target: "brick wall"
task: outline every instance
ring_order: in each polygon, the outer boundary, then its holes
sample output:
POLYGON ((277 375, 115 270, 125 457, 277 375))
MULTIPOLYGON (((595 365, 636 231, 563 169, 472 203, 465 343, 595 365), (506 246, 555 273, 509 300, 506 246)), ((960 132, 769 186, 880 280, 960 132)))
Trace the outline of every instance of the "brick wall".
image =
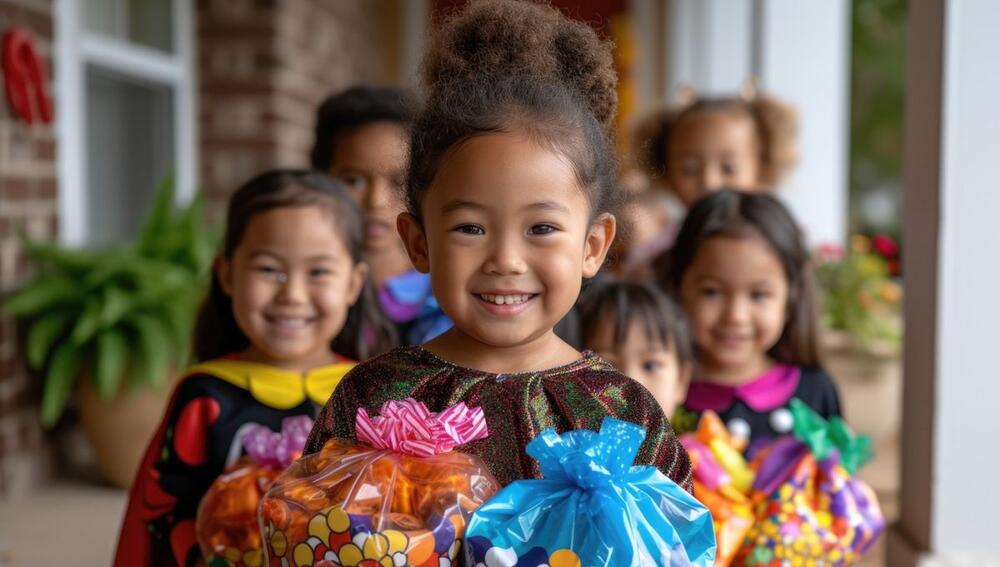
POLYGON ((281 1, 227 0, 198 1, 198 31, 200 104, 201 181, 216 209, 222 206, 227 195, 252 174, 274 166, 306 166, 313 139, 313 120, 316 107, 329 93, 357 82, 387 82, 393 55, 383 46, 397 44, 384 36, 395 28, 393 20, 401 1, 337 0, 289 0, 281 1))
MULTIPOLYGON (((0 298, 28 277, 27 265, 16 236, 16 230, 21 229, 36 238, 55 238, 57 229, 57 189, 55 155, 56 144, 53 126, 36 123, 30 126, 13 117, 5 96, 0 95, 0 298)), ((0 321, 0 495, 17 491, 18 487, 39 478, 38 469, 44 464, 43 437, 37 416, 38 385, 30 379, 20 355, 14 321, 4 317, 0 321)), ((45 60, 49 77, 48 93, 52 96, 52 0, 0 0, 0 35, 13 26, 27 28, 33 34, 36 48, 45 60)))

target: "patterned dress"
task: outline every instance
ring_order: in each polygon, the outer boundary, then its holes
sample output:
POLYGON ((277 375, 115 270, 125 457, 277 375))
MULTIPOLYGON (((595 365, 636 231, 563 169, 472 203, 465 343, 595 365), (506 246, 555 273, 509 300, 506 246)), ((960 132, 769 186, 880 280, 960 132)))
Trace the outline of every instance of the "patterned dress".
POLYGON ((460 446, 459 450, 479 456, 503 486, 522 478, 541 478, 538 463, 524 452, 525 446, 545 428, 553 427, 559 432, 584 428, 598 431, 604 417, 610 416, 643 426, 648 433, 634 464, 655 466, 685 489, 691 491, 691 472, 689 460, 657 402, 645 388, 620 373, 594 353, 585 351, 583 358, 568 364, 543 371, 497 374, 461 367, 440 358, 421 346, 399 347, 359 365, 346 376, 320 414, 305 447, 305 454, 317 452, 330 437, 355 440, 355 417, 359 406, 374 414, 387 401, 412 397, 426 404, 429 410, 437 412, 459 402, 483 409, 489 430, 489 437, 460 446))
POLYGON ((195 534, 195 520, 199 503, 215 479, 242 454, 241 436, 248 426, 262 425, 279 432, 283 418, 300 415, 314 415, 353 364, 344 359, 339 363, 315 369, 304 375, 262 364, 225 359, 201 363, 189 369, 176 387, 159 429, 151 440, 132 486, 114 563, 116 567, 193 565, 200 556, 195 534))

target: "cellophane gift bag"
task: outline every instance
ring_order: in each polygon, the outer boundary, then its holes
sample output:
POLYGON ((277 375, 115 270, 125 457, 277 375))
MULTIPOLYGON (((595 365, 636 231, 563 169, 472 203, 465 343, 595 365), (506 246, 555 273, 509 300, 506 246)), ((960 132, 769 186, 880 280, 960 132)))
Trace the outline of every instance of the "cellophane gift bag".
POLYGON ((262 426, 255 426, 244 433, 241 440, 246 453, 215 480, 200 502, 196 519, 196 535, 202 553, 210 567, 258 567, 263 565, 263 548, 257 518, 257 510, 261 499, 273 482, 285 468, 300 456, 313 423, 309 416, 296 416, 283 419, 281 434, 262 426))
POLYGON ((267 493, 260 506, 260 528, 265 541, 268 566, 445 567, 457 564, 467 521, 475 509, 500 489, 496 480, 478 457, 451 450, 462 444, 488 435, 482 410, 460 404, 435 414, 414 399, 387 402, 375 418, 359 407, 356 420, 357 442, 331 438, 319 452, 302 458, 286 470, 267 493))
POLYGON ((885 528, 885 522, 873 490, 855 476, 858 467, 871 457, 869 439, 853 435, 841 418, 825 420, 799 400, 792 400, 791 408, 795 419, 793 435, 777 439, 759 453, 751 464, 757 472, 750 495, 756 520, 749 532, 739 553, 740 563, 749 566, 818 565, 839 566, 852 564, 860 559, 885 528))
POLYGON ((740 448, 716 413, 707 411, 702 414, 696 431, 681 436, 680 441, 691 458, 693 474, 694 496, 709 509, 713 518, 717 545, 715 566, 724 567, 732 563, 754 521, 748 494, 754 479, 754 474, 740 453, 740 448))
POLYGON ((491 567, 518 566, 580 567, 584 566, 711 565, 714 559, 715 543, 711 517, 707 509, 655 467, 632 465, 645 436, 643 427, 606 417, 600 431, 576 430, 560 435, 548 428, 527 445, 527 453, 539 461, 543 478, 515 481, 478 509, 470 521, 466 535, 466 565, 491 567))

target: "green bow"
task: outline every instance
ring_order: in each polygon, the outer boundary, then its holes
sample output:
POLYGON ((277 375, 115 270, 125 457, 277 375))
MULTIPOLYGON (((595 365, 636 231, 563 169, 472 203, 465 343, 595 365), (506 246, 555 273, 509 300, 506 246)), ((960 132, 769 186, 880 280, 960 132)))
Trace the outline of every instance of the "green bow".
POLYGON ((790 402, 790 408, 794 418, 793 434, 808 446, 818 461, 826 459, 834 448, 838 449, 841 464, 852 476, 863 465, 873 457, 870 437, 866 435, 856 435, 841 417, 833 417, 828 422, 803 402, 793 398, 790 402))

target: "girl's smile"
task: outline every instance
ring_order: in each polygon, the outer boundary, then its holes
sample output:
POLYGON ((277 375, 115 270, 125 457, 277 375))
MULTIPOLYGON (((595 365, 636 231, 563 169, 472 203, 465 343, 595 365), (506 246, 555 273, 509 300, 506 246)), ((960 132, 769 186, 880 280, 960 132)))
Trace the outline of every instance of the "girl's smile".
POLYGON ((539 294, 527 293, 516 291, 493 291, 488 293, 482 293, 474 294, 482 303, 485 310, 491 314, 500 317, 506 317, 518 315, 530 307, 533 300, 539 296, 539 294))

